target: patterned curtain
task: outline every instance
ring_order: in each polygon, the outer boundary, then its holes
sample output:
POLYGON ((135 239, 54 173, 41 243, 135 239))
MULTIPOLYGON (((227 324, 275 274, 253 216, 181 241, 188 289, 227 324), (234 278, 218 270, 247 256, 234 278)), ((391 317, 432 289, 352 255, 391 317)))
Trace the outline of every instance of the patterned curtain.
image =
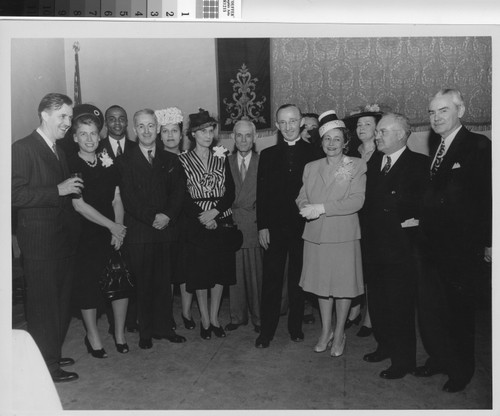
POLYGON ((458 88, 464 95, 466 111, 462 121, 473 130, 491 130, 491 114, 492 54, 490 37, 406 37, 402 38, 276 38, 271 40, 272 102, 273 110, 283 103, 295 103, 305 112, 319 113, 333 108, 341 118, 355 110, 368 104, 378 103, 382 108, 402 113, 409 117, 414 130, 429 130, 428 105, 429 98, 442 88, 458 88))

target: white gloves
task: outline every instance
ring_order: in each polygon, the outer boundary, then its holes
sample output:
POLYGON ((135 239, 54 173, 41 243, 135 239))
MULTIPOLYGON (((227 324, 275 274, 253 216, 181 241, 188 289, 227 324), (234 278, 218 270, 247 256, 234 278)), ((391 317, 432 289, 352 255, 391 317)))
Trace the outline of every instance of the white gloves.
POLYGON ((319 218, 319 216, 325 213, 325 211, 324 204, 306 204, 300 211, 300 215, 307 219, 311 220, 319 218))

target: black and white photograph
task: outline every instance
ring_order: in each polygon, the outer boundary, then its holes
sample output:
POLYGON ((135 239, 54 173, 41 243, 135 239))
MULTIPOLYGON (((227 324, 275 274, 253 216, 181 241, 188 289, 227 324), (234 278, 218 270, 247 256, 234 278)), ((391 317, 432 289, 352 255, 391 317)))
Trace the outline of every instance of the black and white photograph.
POLYGON ((145 411, 324 411, 354 413, 367 410, 454 414, 459 410, 495 414, 495 287, 492 283, 495 148, 493 134, 499 27, 491 25, 358 25, 315 23, 248 23, 51 21, 36 20, 2 21, 2 133, 11 140, 1 162, 8 173, 4 177, 2 257, 9 280, 2 292, 2 329, 8 340, 0 345, 1 362, 10 368, 0 383, 7 398, 6 414, 106 411, 135 414, 145 411))

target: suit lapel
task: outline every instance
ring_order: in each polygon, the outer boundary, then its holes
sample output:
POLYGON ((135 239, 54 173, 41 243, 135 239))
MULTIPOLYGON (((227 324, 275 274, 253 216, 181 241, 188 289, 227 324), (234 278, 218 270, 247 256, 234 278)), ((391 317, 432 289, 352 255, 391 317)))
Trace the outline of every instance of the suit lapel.
MULTIPOLYGON (((35 132, 34 136, 35 140, 35 144, 37 147, 37 153, 41 159, 45 160, 48 166, 59 173, 63 171, 61 162, 54 153, 49 147, 45 141, 39 134, 35 132)), ((59 157, 61 157, 63 150, 59 148, 58 153, 59 157)))

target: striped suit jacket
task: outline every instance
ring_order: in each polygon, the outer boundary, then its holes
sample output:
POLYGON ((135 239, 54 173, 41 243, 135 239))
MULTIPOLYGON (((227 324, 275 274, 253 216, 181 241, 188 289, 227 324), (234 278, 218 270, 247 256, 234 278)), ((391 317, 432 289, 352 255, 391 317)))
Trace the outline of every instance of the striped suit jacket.
POLYGON ((17 238, 22 253, 25 258, 42 260, 59 259, 74 255, 78 238, 80 221, 72 206, 70 196, 59 196, 57 185, 69 177, 69 171, 66 161, 65 153, 58 147, 59 160, 38 133, 35 131, 30 135, 13 143, 12 148, 12 207, 17 210, 17 238))

